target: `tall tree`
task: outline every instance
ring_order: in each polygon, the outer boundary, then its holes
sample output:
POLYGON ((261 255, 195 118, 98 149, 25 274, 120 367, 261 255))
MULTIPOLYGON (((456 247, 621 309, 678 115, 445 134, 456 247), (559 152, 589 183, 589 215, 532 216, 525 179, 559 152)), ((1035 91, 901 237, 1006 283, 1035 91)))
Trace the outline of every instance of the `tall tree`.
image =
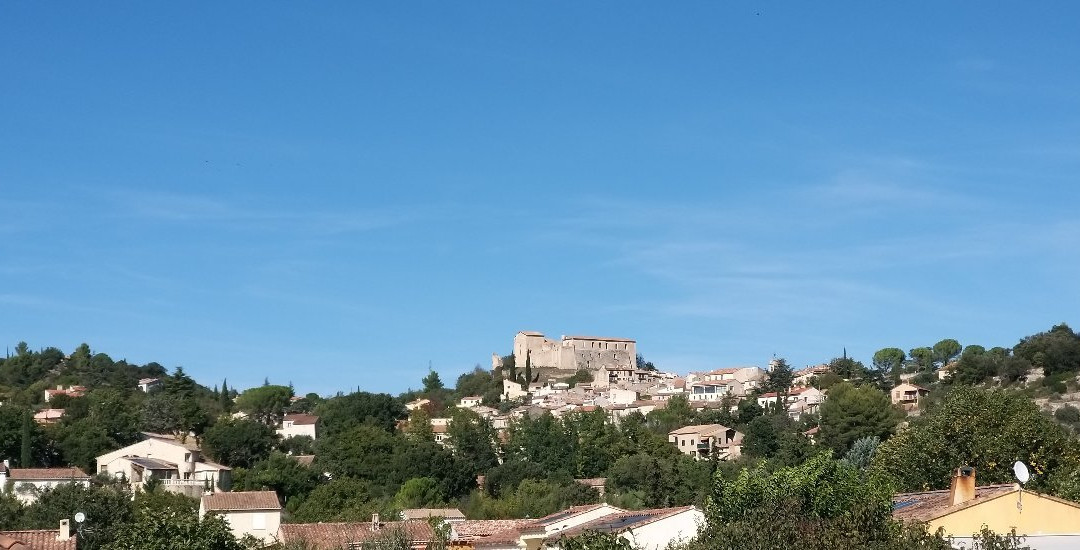
POLYGON ((895 408, 886 394, 874 387, 865 385, 856 387, 849 383, 841 383, 831 388, 828 393, 828 399, 821 405, 819 442, 824 445, 831 448, 840 456, 847 452, 853 443, 860 438, 871 436, 884 439, 890 436, 892 431, 903 417, 903 413, 895 408))
POLYGON ((436 392, 443 389, 444 386, 437 372, 433 370, 429 370, 429 372, 422 380, 425 393, 429 393, 436 392))
POLYGON ((872 363, 874 368, 879 374, 881 378, 893 377, 898 376, 901 369, 906 358, 906 355, 902 349, 893 347, 879 349, 873 356, 872 363))
POLYGON ((938 368, 942 368, 961 354, 962 348, 961 344, 954 339, 944 339, 934 344, 932 349, 934 362, 938 368))
POLYGON ((232 411, 233 401, 227 383, 227 378, 222 383, 221 390, 218 398, 219 400, 219 404, 223 412, 228 413, 232 411))
POLYGON ((290 403, 293 393, 289 387, 278 385, 265 385, 246 390, 237 398, 235 404, 238 409, 248 414, 250 418, 271 426, 280 424, 285 411, 290 403))
POLYGON ((793 371, 784 358, 777 358, 771 365, 766 380, 766 388, 777 393, 776 410, 780 410, 784 409, 784 402, 791 386, 794 380, 794 375, 793 371))
POLYGON ((893 436, 878 448, 873 464, 893 478, 899 490, 916 491, 948 488, 953 470, 960 466, 976 467, 979 482, 984 484, 1013 482, 1012 464, 1019 459, 1032 467, 1032 479, 1029 486, 1037 490, 1047 488, 1047 475, 1080 464, 1080 443, 1073 439, 1067 430, 1041 411, 1030 398, 1022 394, 964 386, 954 386, 942 401, 924 413, 913 425, 893 436))

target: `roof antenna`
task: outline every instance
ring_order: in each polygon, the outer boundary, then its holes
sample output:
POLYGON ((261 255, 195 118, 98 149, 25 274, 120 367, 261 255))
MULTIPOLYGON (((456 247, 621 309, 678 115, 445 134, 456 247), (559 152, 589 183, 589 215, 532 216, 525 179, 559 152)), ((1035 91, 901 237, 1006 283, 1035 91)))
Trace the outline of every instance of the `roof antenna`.
POLYGON ((1022 505, 1023 485, 1027 483, 1030 479, 1030 473, 1028 467, 1021 461, 1016 461, 1013 466, 1013 472, 1019 483, 1020 489, 1017 505, 1018 512, 1022 514, 1022 505))

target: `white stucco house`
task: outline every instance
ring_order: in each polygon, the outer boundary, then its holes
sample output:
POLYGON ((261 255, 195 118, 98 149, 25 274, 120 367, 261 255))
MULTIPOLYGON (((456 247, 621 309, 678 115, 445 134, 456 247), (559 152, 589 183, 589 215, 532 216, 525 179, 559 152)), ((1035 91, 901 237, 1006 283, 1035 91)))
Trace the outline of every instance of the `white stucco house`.
POLYGON ((240 538, 249 535, 268 544, 274 543, 281 523, 281 506, 274 491, 254 491, 250 492, 228 492, 205 495, 200 499, 199 519, 210 513, 219 514, 227 521, 235 537, 240 538))
POLYGON ((317 430, 319 421, 319 417, 314 415, 298 413, 284 414, 281 427, 276 430, 277 434, 283 439, 287 439, 296 436, 307 436, 312 438, 313 440, 317 438, 317 430))
POLYGON ((144 432, 140 434, 142 440, 126 447, 96 457, 97 473, 110 475, 116 478, 128 480, 134 490, 138 490, 152 479, 160 480, 165 490, 182 493, 195 498, 207 491, 227 491, 231 484, 231 468, 203 459, 201 450, 193 435, 182 439, 172 435, 144 432))
POLYGON ((10 468, 8 460, 4 460, 0 468, 0 493, 11 493, 24 504, 28 505, 34 502, 42 491, 62 485, 71 483, 81 485, 85 487, 89 485, 90 476, 77 467, 63 468, 10 468))

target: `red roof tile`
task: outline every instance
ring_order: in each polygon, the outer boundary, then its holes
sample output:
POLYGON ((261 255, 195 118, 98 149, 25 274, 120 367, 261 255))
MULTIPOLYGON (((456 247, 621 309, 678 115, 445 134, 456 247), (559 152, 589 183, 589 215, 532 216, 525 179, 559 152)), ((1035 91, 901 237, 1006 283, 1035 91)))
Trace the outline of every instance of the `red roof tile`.
POLYGON ((29 530, 27 531, 10 531, 0 532, 0 550, 76 550, 76 538, 72 536, 64 541, 57 540, 59 530, 29 530))
POLYGON ((281 524, 279 531, 282 544, 287 544, 301 541, 307 543, 317 550, 338 550, 354 544, 366 541, 394 529, 403 529, 413 543, 425 543, 433 539, 433 534, 430 526, 426 520, 416 520, 412 521, 403 521, 381 522, 378 528, 373 530, 371 522, 325 523, 291 524, 281 524))
POLYGON ((10 480, 72 480, 76 479, 83 480, 91 477, 78 468, 72 467, 70 468, 12 468, 8 470, 8 476, 10 480))
POLYGON ((264 510, 280 510, 281 506, 274 491, 253 491, 249 492, 228 492, 205 495, 202 498, 203 507, 208 511, 264 510))

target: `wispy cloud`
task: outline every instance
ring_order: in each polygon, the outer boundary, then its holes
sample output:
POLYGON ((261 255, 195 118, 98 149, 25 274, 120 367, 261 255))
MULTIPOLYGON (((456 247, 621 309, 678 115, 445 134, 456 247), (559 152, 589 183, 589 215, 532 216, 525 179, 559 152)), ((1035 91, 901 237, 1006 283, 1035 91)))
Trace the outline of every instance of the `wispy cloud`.
POLYGON ((367 231, 407 224, 435 216, 435 210, 426 206, 385 207, 362 210, 353 209, 333 210, 282 209, 256 206, 255 201, 234 200, 230 201, 198 195, 134 190, 113 191, 109 196, 119 215, 166 223, 179 223, 224 225, 251 230, 295 232, 318 235, 332 235, 367 231))

